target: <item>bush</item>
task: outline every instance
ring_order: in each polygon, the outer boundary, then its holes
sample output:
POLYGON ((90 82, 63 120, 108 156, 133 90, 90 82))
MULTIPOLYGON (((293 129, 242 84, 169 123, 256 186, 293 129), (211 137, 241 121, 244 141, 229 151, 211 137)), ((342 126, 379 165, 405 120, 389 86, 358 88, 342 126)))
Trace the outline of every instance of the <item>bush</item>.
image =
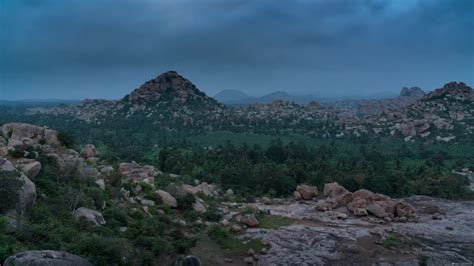
POLYGON ((0 193, 1 197, 0 204, 0 214, 6 213, 6 212, 15 208, 16 203, 18 200, 18 191, 21 186, 21 182, 17 178, 17 172, 12 172, 0 171, 0 193))
POLYGON ((58 140, 60 141, 62 145, 66 146, 68 148, 72 148, 74 145, 75 141, 71 134, 70 134, 67 132, 59 132, 57 136, 58 140))

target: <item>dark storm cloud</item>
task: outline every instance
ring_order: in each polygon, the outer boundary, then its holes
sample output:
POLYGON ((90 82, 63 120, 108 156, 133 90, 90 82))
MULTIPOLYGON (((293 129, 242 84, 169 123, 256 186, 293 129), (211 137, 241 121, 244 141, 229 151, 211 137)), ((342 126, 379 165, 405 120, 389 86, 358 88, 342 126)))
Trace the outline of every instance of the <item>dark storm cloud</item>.
POLYGON ((143 81, 169 69, 174 69, 186 76, 204 90, 212 94, 222 89, 238 89, 254 94, 283 89, 292 92, 307 92, 323 95, 340 95, 369 94, 384 91, 396 91, 402 86, 418 85, 430 90, 452 80, 474 81, 474 35, 474 2, 469 0, 446 1, 410 0, 285 1, 215 0, 198 1, 116 0, 0 0, 0 68, 1 78, 0 98, 74 98, 95 97, 118 98, 137 86, 143 81))

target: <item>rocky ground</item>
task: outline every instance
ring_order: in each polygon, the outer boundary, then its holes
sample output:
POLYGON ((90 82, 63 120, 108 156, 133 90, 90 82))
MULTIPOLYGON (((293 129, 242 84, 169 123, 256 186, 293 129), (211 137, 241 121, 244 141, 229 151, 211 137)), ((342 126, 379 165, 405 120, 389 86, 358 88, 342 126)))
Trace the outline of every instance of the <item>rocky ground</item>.
POLYGON ((266 255, 262 255, 259 259, 259 265, 345 265, 349 262, 353 265, 418 265, 423 262, 429 265, 444 265, 454 263, 461 265, 472 265, 474 258, 474 202, 461 202, 423 196, 415 196, 404 199, 415 208, 418 222, 387 222, 370 217, 360 218, 356 217, 338 218, 335 212, 349 214, 345 207, 338 208, 333 211, 316 211, 317 202, 311 201, 304 201, 296 202, 291 200, 269 205, 261 203, 253 204, 260 210, 275 215, 288 217, 295 220, 294 224, 273 230, 267 230, 255 228, 246 230, 249 236, 270 242, 271 248, 266 255))

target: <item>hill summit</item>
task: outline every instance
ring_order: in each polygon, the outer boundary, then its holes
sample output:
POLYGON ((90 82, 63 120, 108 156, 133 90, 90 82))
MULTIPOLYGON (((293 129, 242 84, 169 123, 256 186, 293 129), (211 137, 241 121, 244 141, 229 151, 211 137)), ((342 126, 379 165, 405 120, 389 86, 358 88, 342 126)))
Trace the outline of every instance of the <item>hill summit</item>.
POLYGON ((159 75, 155 78, 147 81, 124 98, 125 101, 134 102, 141 102, 168 101, 181 103, 198 102, 215 104, 217 102, 198 89, 192 82, 180 75, 175 71, 169 71, 159 75))

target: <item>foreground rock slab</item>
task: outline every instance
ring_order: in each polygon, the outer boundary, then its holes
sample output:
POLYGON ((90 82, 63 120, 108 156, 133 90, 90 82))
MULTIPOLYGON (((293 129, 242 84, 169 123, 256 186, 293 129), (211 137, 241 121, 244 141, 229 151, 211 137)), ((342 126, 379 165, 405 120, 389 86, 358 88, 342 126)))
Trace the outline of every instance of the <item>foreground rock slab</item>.
POLYGON ((37 266, 41 265, 56 266, 91 266, 93 265, 83 258, 66 252, 58 251, 45 250, 41 251, 30 251, 19 253, 6 259, 4 263, 5 266, 37 266))
POLYGON ((419 222, 390 222, 374 217, 356 217, 350 216, 346 219, 338 219, 333 217, 335 212, 346 213, 350 212, 345 208, 338 208, 331 212, 322 212, 315 209, 316 202, 308 202, 304 204, 292 201, 278 204, 266 205, 258 203, 252 205, 257 208, 270 214, 292 218, 295 222, 291 225, 271 230, 252 228, 247 230, 248 236, 270 242, 271 246, 267 254, 261 256, 259 261, 260 265, 345 265, 349 262, 353 265, 419 265, 420 260, 425 260, 428 265, 449 265, 456 263, 471 265, 474 260, 472 252, 474 245, 474 202, 461 202, 423 196, 414 196, 403 199, 415 209, 419 222), (441 213, 444 218, 440 220, 433 220, 433 213, 441 213))

